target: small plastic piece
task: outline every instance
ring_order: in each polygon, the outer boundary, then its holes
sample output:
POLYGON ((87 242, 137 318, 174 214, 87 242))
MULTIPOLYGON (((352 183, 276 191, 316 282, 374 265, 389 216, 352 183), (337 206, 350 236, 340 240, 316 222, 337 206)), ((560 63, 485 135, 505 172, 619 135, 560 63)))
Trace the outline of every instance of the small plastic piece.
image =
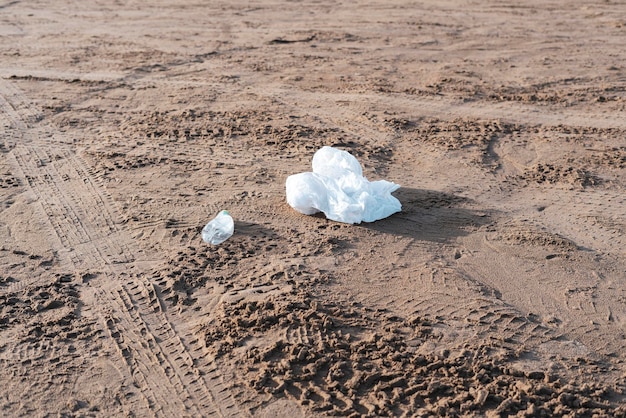
POLYGON ((363 222, 373 222, 387 217, 401 210, 401 203, 391 193, 399 188, 397 184, 384 180, 369 182, 362 174, 361 166, 354 156, 345 151, 326 146, 316 152, 312 162, 313 172, 301 173, 289 176, 286 181, 286 190, 287 202, 296 210, 307 215, 311 215, 320 211, 324 213, 328 219, 353 224, 363 222))
POLYGON ((227 210, 223 210, 202 229, 202 239, 206 242, 213 245, 218 245, 222 243, 232 236, 234 232, 234 222, 227 210))

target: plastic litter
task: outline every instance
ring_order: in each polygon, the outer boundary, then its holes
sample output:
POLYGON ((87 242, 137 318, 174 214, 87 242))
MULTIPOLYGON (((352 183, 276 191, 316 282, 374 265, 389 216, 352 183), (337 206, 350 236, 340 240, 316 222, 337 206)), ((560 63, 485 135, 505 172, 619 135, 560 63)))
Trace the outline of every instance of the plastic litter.
POLYGON ((227 210, 223 210, 202 229, 202 239, 206 242, 213 245, 217 245, 222 243, 232 236, 234 232, 234 222, 227 210))
POLYGON ((399 188, 398 184, 384 180, 370 182, 362 175, 362 167, 356 158, 346 151, 327 146, 324 146, 314 154, 312 162, 313 171, 296 174, 289 176, 286 181, 286 193, 287 201, 291 207, 304 214, 311 215, 321 211, 325 214, 328 219, 344 223, 355 224, 362 222, 373 222, 387 217, 401 210, 401 202, 390 194, 399 188))

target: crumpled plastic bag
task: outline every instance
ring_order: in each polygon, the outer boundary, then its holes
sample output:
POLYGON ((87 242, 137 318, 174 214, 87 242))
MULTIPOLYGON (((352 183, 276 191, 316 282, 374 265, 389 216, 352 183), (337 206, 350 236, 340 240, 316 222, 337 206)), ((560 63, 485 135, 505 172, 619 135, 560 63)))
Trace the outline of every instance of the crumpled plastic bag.
POLYGON ((362 222, 373 222, 387 217, 401 210, 401 202, 390 194, 399 188, 397 184, 384 180, 370 182, 363 175, 361 166, 357 159, 348 152, 327 146, 324 146, 314 154, 312 162, 313 171, 301 173, 289 176, 286 181, 286 193, 287 201, 291 207, 304 214, 311 215, 321 211, 325 214, 328 219, 344 223, 355 224, 362 222))

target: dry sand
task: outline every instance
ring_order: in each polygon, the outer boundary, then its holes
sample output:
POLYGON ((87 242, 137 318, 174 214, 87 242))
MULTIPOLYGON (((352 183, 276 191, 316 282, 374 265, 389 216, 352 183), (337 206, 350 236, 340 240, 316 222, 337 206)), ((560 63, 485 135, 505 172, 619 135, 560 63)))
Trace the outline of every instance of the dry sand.
POLYGON ((626 414, 626 193, 626 7, 622 1, 297 1, 2 1, 0 11, 0 416, 223 416, 501 416, 614 416, 626 414), (284 184, 287 175, 309 170, 312 153, 325 144, 353 152, 369 180, 386 179, 401 184, 402 212, 374 224, 348 225, 296 213, 285 203, 284 184), (221 209, 228 209, 236 220, 236 235, 216 248, 201 242, 199 231, 221 209))

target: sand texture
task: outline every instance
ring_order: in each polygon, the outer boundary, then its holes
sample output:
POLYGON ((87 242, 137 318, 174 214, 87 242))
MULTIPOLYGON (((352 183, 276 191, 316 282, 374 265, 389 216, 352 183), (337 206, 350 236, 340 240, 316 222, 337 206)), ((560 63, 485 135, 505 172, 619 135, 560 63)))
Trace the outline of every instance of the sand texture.
POLYGON ((537 416, 625 416, 626 407, 626 7, 623 1, 307 1, 113 1, 0 1, 0 417, 104 417, 537 416), (313 153, 326 144, 357 156, 369 181, 385 179, 403 186, 395 192, 403 211, 379 222, 348 225, 297 213, 285 201, 285 180, 291 174, 309 171, 313 153), (224 208, 235 218, 235 235, 217 247, 202 242, 200 229, 224 208))

